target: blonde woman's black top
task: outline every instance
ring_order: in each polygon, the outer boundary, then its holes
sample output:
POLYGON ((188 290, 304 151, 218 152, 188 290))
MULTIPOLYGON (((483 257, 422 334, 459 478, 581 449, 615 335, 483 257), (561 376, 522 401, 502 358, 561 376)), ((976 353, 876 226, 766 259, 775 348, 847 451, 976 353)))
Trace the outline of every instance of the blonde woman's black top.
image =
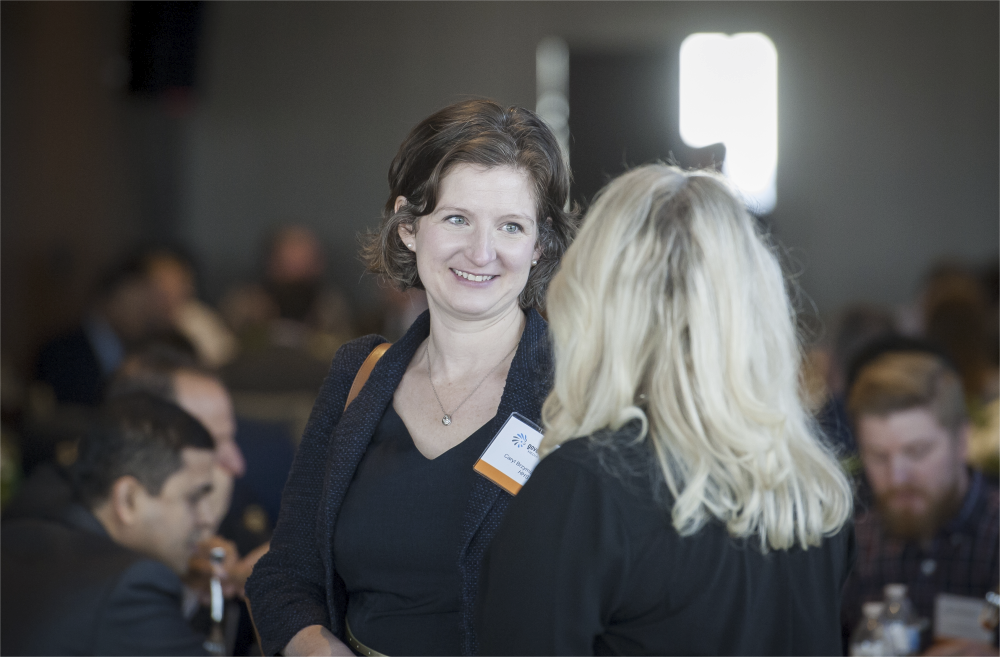
POLYGON ((668 495, 646 443, 627 447, 632 432, 627 430, 614 437, 574 439, 544 459, 513 502, 485 558, 477 623, 482 655, 573 655, 596 654, 696 655, 777 655, 842 654, 839 620, 842 588, 854 559, 853 525, 848 525, 816 548, 762 552, 753 543, 732 538, 720 523, 709 523, 692 536, 680 536, 672 525, 668 495))

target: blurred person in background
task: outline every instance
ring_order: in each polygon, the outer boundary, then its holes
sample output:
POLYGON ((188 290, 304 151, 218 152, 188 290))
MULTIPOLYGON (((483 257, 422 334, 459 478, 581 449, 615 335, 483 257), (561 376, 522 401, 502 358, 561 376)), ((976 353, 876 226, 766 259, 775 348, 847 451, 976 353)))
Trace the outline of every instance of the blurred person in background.
POLYGON ((404 289, 423 288, 430 308, 378 359, 385 338, 367 335, 338 350, 295 459, 269 552, 258 563, 246 586, 265 654, 353 654, 347 643, 362 654, 476 654, 477 642, 471 619, 482 558, 512 495, 474 472, 473 465, 513 411, 538 422, 549 374, 547 329, 539 312, 547 284, 576 229, 575 214, 565 211, 571 180, 555 136, 533 111, 471 99, 447 107, 420 122, 405 139, 389 169, 389 193, 378 232, 370 234, 362 254, 369 269, 404 289), (353 402, 347 396, 363 365, 378 360, 353 402))
POLYGON ((548 307, 555 355, 555 379, 544 409, 543 459, 513 502, 485 558, 478 621, 483 655, 549 654, 756 655, 840 653, 840 592, 853 560, 852 490, 831 449, 819 438, 799 391, 800 353, 793 310, 778 259, 736 191, 718 174, 650 164, 620 176, 599 193, 549 290, 548 307))
POLYGON ((990 306, 981 278, 965 268, 957 265, 941 265, 932 272, 924 291, 922 300, 924 331, 926 338, 941 347, 958 368, 972 425, 972 432, 969 438, 968 457, 971 464, 995 476, 1000 472, 1000 370, 991 355, 997 346, 990 343, 992 334, 988 317, 990 306))
MULTIPOLYGON (((182 348, 190 348, 188 341, 173 330, 168 298, 149 279, 144 251, 135 251, 111 268, 99 285, 96 296, 83 321, 77 328, 48 342, 41 348, 35 364, 34 379, 26 388, 24 412, 18 427, 19 446, 25 475, 29 477, 38 466, 43 465, 48 469, 68 466, 74 460, 76 441, 81 431, 94 421, 94 414, 103 397, 108 381, 130 352, 151 341, 168 341, 182 348)), ((38 500, 40 487, 33 485, 33 491, 26 499, 38 500)))
MULTIPOLYGON (((253 432, 253 427, 245 422, 237 424, 229 394, 219 379, 210 372, 200 368, 192 357, 163 345, 154 345, 129 357, 110 384, 108 393, 111 398, 140 391, 174 402, 201 422, 213 437, 216 449, 216 463, 213 469, 213 489, 208 501, 211 519, 210 527, 201 538, 184 579, 186 586, 183 612, 197 628, 207 633, 210 626, 207 606, 209 602, 209 580, 216 571, 208 560, 211 548, 222 547, 226 552, 221 568, 223 589, 226 598, 242 597, 245 582, 256 562, 267 549, 273 515, 269 518, 256 494, 258 488, 245 479, 261 476, 259 464, 250 473, 237 439, 237 430, 253 432)), ((234 654, 245 654, 254 640, 248 612, 240 605, 232 609, 241 616, 233 641, 234 654)), ((291 462, 291 443, 283 432, 277 438, 279 444, 270 446, 274 467, 285 467, 279 474, 283 482, 291 462)))
POLYGON ((178 249, 162 247, 149 250, 144 257, 144 269, 150 283, 166 302, 168 315, 175 330, 189 340, 196 351, 201 364, 213 370, 231 361, 236 356, 237 344, 235 336, 217 312, 196 297, 195 267, 191 259, 178 249))
POLYGON ((203 638, 194 632, 181 613, 182 586, 179 577, 185 573, 200 536, 209 528, 212 520, 208 504, 215 458, 213 439, 199 422, 173 404, 139 392, 113 400, 105 406, 100 426, 89 431, 81 441, 79 458, 73 466, 74 500, 44 517, 4 519, 0 554, 2 609, 0 613, 0 650, 4 654, 77 655, 203 655, 203 638))
POLYGON ((96 300, 81 326, 49 342, 41 348, 36 367, 36 379, 49 387, 58 403, 98 406, 103 398, 104 386, 123 361, 131 348, 154 336, 170 331, 171 319, 167 299, 148 279, 143 256, 131 256, 112 270, 100 285, 96 300))
MULTIPOLYGON (((865 474, 874 502, 871 508, 859 504, 856 520, 858 560, 845 588, 842 614, 844 639, 860 620, 863 602, 882 600, 885 584, 905 584, 918 616, 933 619, 939 594, 950 594, 981 602, 988 591, 1000 584, 1000 498, 996 484, 966 465, 970 426, 960 374, 932 345, 891 337, 860 354, 850 376, 847 405, 855 430, 865 474)), ((942 654, 997 654, 996 645, 983 645, 983 639, 968 638, 938 644, 933 650, 942 654)), ((928 648, 934 638, 926 630, 921 637, 921 648, 928 648)))
POLYGON ((313 231, 301 225, 291 225, 278 229, 270 240, 263 287, 269 298, 276 304, 279 317, 305 323, 319 318, 312 317, 317 313, 324 281, 325 260, 319 240, 313 231))
MULTIPOLYGON (((213 489, 207 501, 211 518, 210 530, 203 536, 199 546, 199 558, 195 565, 201 567, 205 565, 204 558, 212 547, 221 546, 227 549, 226 569, 232 592, 242 593, 243 585, 257 558, 266 550, 267 527, 249 539, 253 541, 252 552, 239 561, 234 539, 246 544, 244 534, 247 530, 238 520, 248 502, 246 494, 239 496, 242 508, 232 509, 235 480, 246 474, 246 462, 236 439, 237 426, 229 393, 217 376, 200 368, 193 359, 166 346, 160 345, 151 347, 128 358, 109 386, 108 394, 110 399, 141 391, 175 403, 202 423, 209 432, 215 444, 216 463, 213 469, 213 489), (231 520, 223 530, 224 520, 231 520)), ((206 573, 202 567, 190 573, 193 581, 201 581, 206 573)))
POLYGON ((245 349, 254 352, 273 345, 302 349, 325 362, 329 362, 338 347, 353 336, 352 313, 344 295, 324 281, 326 264, 322 246, 316 234, 307 226, 292 224, 277 228, 266 240, 261 282, 245 286, 228 294, 221 305, 229 323, 241 336, 245 349))
POLYGON ((344 296, 324 282, 325 260, 319 240, 311 230, 303 226, 293 225, 280 228, 267 240, 260 282, 239 289, 227 295, 221 306, 224 314, 240 339, 241 354, 219 372, 232 394, 237 411, 241 416, 264 422, 285 422, 296 439, 301 435, 337 347, 353 337, 352 314, 344 296))

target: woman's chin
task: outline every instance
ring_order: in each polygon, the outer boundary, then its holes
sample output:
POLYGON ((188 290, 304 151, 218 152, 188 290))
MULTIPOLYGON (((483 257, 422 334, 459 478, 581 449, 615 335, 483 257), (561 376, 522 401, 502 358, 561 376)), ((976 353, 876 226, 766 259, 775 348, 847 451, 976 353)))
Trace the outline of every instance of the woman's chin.
POLYGON ((451 296, 432 305, 432 313, 436 309, 454 317, 469 321, 474 321, 492 318, 502 314, 517 304, 517 297, 509 298, 500 298, 495 295, 480 294, 473 295, 465 294, 451 296))

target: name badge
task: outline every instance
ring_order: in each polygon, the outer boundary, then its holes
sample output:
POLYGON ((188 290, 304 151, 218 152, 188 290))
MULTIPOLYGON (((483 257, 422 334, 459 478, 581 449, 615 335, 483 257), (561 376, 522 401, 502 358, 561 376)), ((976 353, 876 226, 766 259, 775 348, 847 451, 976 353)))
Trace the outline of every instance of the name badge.
POLYGON ((984 628, 980 623, 980 616, 986 604, 984 598, 974 598, 942 593, 935 598, 934 627, 934 636, 942 638, 956 638, 988 643, 992 642, 992 632, 984 628))
POLYGON ((543 437, 541 428, 522 415, 515 412, 507 420, 474 466, 474 470, 511 494, 516 495, 529 478, 539 461, 537 449, 543 437))

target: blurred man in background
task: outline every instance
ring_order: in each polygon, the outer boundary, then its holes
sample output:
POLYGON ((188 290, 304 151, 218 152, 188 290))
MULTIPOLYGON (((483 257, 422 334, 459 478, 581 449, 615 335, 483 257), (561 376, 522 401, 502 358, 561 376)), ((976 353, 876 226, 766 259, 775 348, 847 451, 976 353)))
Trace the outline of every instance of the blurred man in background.
POLYGON ((224 317, 239 337, 241 354, 219 372, 230 391, 239 416, 266 422, 288 424, 296 441, 302 433, 336 350, 345 342, 355 337, 350 307, 345 296, 325 280, 326 263, 321 242, 313 231, 304 225, 279 226, 264 242, 258 281, 240 287, 227 294, 220 305, 224 317))
POLYGON ((353 337, 351 310, 344 295, 325 280, 326 260, 320 240, 310 228, 295 223, 278 227, 265 241, 260 280, 230 292, 221 304, 224 316, 242 338, 244 351, 259 352, 271 346, 300 350, 327 365, 340 344, 353 337))
POLYGON ((43 346, 36 363, 36 379, 50 387, 56 401, 61 404, 99 405, 103 397, 104 386, 122 362, 130 348, 153 336, 168 331, 171 323, 165 298, 149 282, 142 257, 131 257, 116 267, 101 284, 96 300, 81 326, 43 346))
MULTIPOLYGON (((213 490, 207 501, 211 522, 200 543, 199 555, 205 556, 211 547, 221 546, 227 549, 226 573, 233 592, 242 592, 242 587, 259 553, 255 553, 247 563, 239 561, 234 541, 217 536, 224 519, 230 512, 235 479, 243 476, 246 471, 246 462, 235 439, 236 423, 231 400, 227 390, 213 374, 198 367, 196 363, 184 354, 163 345, 155 345, 128 358, 116 375, 108 390, 110 399, 140 391, 175 403, 194 417, 208 430, 214 442, 216 458, 213 469, 213 490)), ((260 539, 253 543, 255 547, 267 540, 266 526, 258 532, 260 539)), ((209 572, 192 572, 192 579, 204 578, 209 572)), ((206 561, 200 558, 195 563, 207 571, 206 561)))
POLYGON ((184 614, 196 629, 208 632, 210 625, 208 610, 210 576, 220 574, 225 597, 236 600, 228 603, 226 614, 236 619, 225 639, 234 654, 246 654, 255 640, 247 611, 241 601, 244 585, 256 562, 269 548, 271 517, 264 509, 269 508, 276 517, 278 501, 263 502, 259 493, 267 489, 266 480, 277 478, 283 482, 292 459, 292 447, 285 431, 269 432, 258 423, 244 421, 239 424, 244 440, 253 447, 255 470, 248 475, 247 462, 236 439, 237 424, 228 390, 214 374, 200 367, 191 356, 165 345, 151 345, 127 358, 110 385, 108 393, 110 397, 142 391, 175 403, 199 420, 212 436, 216 449, 216 462, 213 469, 213 491, 207 502, 211 519, 185 574, 184 614), (226 556, 220 568, 213 568, 209 560, 209 551, 222 546, 226 556))
POLYGON ((874 501, 874 509, 859 505, 856 526, 858 558, 843 595, 844 632, 849 632, 859 621, 863 602, 881 600, 886 583, 906 584, 918 616, 934 620, 933 632, 923 632, 922 647, 927 647, 933 639, 950 639, 945 648, 953 654, 998 654, 987 631, 959 636, 938 607, 941 594, 960 596, 975 605, 1000 583, 1000 498, 996 485, 965 464, 970 426, 959 374, 932 349, 919 349, 913 340, 873 347, 853 369, 847 407, 853 422, 863 467, 874 501))
POLYGON ((43 516, 4 520, 1 551, 3 616, 0 643, 3 654, 172 655, 204 654, 203 641, 181 615, 182 586, 179 576, 185 573, 199 538, 213 522, 208 504, 215 458, 213 439, 199 422, 175 405, 138 392, 123 396, 106 404, 102 425, 84 437, 73 473, 76 500, 43 516))
POLYGON ((196 296, 196 275, 194 262, 181 249, 160 247, 148 251, 144 256, 144 272, 152 286, 165 302, 167 314, 174 329, 191 343, 201 365, 211 368, 218 368, 228 363, 236 356, 237 344, 235 336, 225 324, 221 316, 196 296))

